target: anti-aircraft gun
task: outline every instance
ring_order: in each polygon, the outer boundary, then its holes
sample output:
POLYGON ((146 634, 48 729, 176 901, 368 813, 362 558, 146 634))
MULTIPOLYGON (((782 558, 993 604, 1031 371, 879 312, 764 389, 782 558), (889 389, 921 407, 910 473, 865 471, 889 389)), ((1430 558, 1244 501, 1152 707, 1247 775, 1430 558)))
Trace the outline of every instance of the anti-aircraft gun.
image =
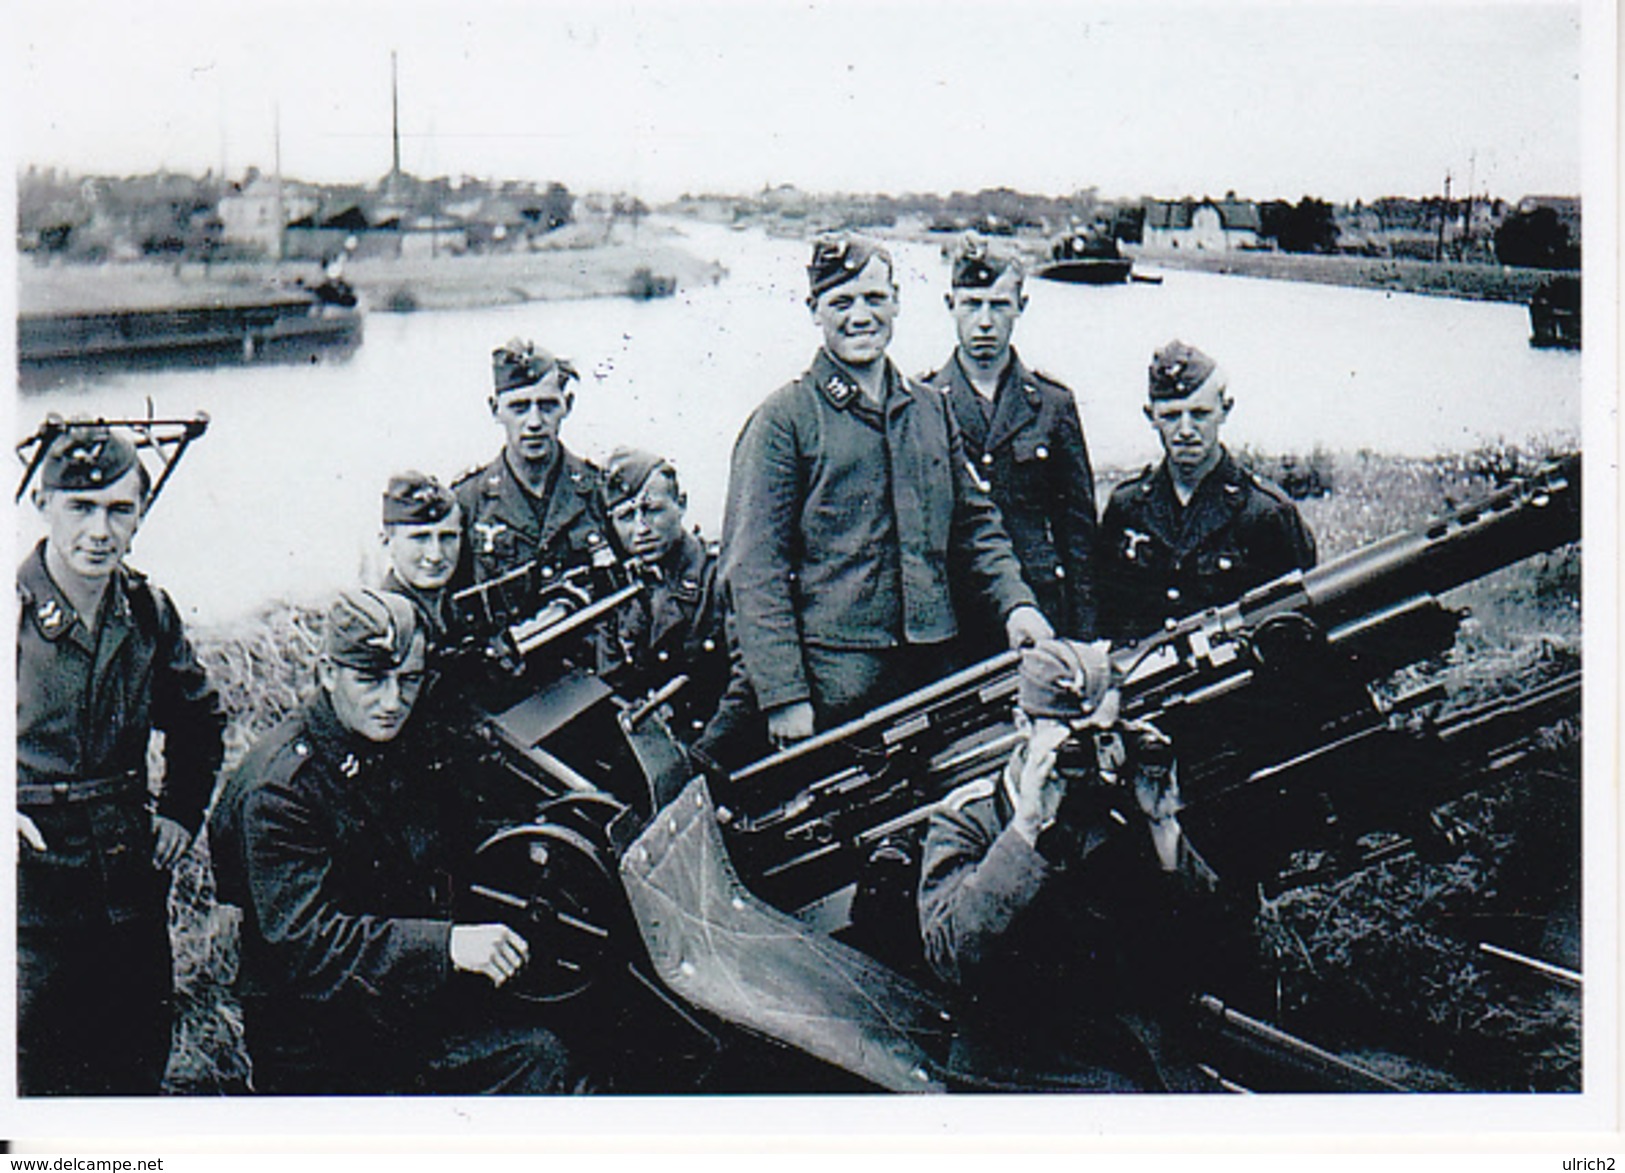
MULTIPOLYGON (((554 961, 513 982, 519 995, 543 1002, 589 997, 600 978, 641 989, 666 1009, 683 1079, 714 1057, 728 1031, 784 1043, 878 1087, 929 1091, 952 1026, 941 999, 907 978, 919 844, 934 809, 956 786, 1000 768, 1016 740, 1009 720, 1019 656, 1007 652, 719 779, 691 781, 683 755, 656 719, 660 697, 629 703, 578 668, 554 669, 542 690, 519 683, 511 706, 489 710, 503 765, 533 790, 527 814, 484 841, 471 894, 484 914, 508 920, 554 961), (606 707, 630 754, 605 755, 606 737, 580 735, 582 715, 606 707)), ((1126 717, 1154 721, 1178 747, 1187 831, 1227 883, 1243 889, 1271 879, 1291 853, 1322 846, 1322 867, 1356 868, 1373 859, 1365 831, 1400 830, 1376 852, 1449 847, 1449 828, 1434 816, 1441 803, 1506 768, 1538 745, 1540 729, 1578 711, 1578 672, 1552 680, 1524 695, 1449 713, 1437 687, 1381 701, 1372 684, 1451 647, 1463 615, 1440 602, 1443 593, 1580 537, 1579 458, 1570 456, 1443 516, 1306 572, 1295 572, 1111 654, 1126 717)), ((1303 1087, 1392 1087, 1209 998, 1224 1029, 1292 1062, 1303 1087)), ((633 583, 601 577, 597 593, 552 592, 553 620, 506 629, 521 658, 589 622, 633 583)))
MULTIPOLYGON (((1202 843, 1222 872, 1257 881, 1310 836, 1347 847, 1363 832, 1399 823, 1418 834, 1435 832, 1429 813, 1492 767, 1505 768, 1523 738, 1578 706, 1579 675, 1572 672, 1514 700, 1490 703, 1435 721, 1438 686, 1382 702, 1369 686, 1399 669, 1448 650, 1465 615, 1444 605, 1438 596, 1505 566, 1579 539, 1579 458, 1571 456, 1471 504, 1308 571, 1288 573, 1224 607, 1204 610, 1111 655, 1125 719, 1151 720, 1178 746, 1187 823, 1194 836, 1244 805, 1254 829, 1232 853, 1218 835, 1202 843)), ((1018 655, 1008 652, 736 772, 716 795, 733 853, 765 896, 801 909, 858 880, 877 855, 906 871, 907 842, 929 818, 932 801, 1003 763, 1015 739, 1008 721, 1018 655)))

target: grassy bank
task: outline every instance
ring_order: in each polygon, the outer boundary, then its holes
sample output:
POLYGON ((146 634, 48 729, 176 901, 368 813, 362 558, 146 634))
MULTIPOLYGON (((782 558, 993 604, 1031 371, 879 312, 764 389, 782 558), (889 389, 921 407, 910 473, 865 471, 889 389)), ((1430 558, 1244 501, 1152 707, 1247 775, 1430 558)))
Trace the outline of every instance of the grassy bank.
POLYGON ((1558 273, 1554 271, 1482 264, 1244 251, 1216 252, 1138 252, 1134 253, 1140 267, 1187 270, 1479 300, 1527 303, 1537 287, 1558 273))
MULTIPOLYGON (((1341 878, 1293 886, 1265 901, 1257 925, 1263 961, 1277 977, 1275 1016, 1286 1025, 1420 1086, 1476 1090, 1576 1090, 1580 1085, 1579 999, 1574 992, 1486 960, 1476 947, 1483 937, 1576 966, 1562 951, 1577 940, 1579 731, 1557 727, 1544 748, 1513 774, 1450 805, 1462 850, 1441 858, 1401 856, 1341 878)), ((1474 609, 1453 650, 1391 682, 1394 690, 1438 680, 1456 707, 1493 695, 1514 694, 1579 663, 1579 555, 1571 549, 1528 560, 1454 593, 1447 602, 1474 609)), ((1297 485, 1323 561, 1493 489, 1502 478, 1534 463, 1540 454, 1498 449, 1432 461, 1318 452, 1287 457, 1249 454, 1264 474, 1297 485)), ((205 841, 190 854, 177 880, 171 911, 176 950, 179 1016, 167 1086, 174 1093, 217 1094, 244 1091, 248 1068, 241 1042, 241 1016, 229 988, 236 964, 236 913, 215 904, 205 841)), ((227 767, 239 761, 249 742, 294 707, 310 679, 319 623, 310 611, 274 603, 235 622, 195 631, 197 647, 231 714, 227 767)), ((1101 491, 1127 473, 1104 473, 1101 491)), ((1404 785, 1404 779, 1373 779, 1376 785, 1404 785)))
MULTIPOLYGON (((693 255, 660 229, 598 228, 590 232, 561 229, 534 247, 499 253, 351 259, 343 273, 368 309, 380 311, 463 309, 538 301, 629 295, 640 273, 675 279, 678 289, 713 284, 724 272, 716 263, 693 255)), ((21 313, 68 312, 244 303, 273 294, 302 293, 300 281, 312 286, 322 279, 315 262, 188 264, 133 262, 96 265, 40 264, 25 259, 19 266, 19 309, 21 313)))

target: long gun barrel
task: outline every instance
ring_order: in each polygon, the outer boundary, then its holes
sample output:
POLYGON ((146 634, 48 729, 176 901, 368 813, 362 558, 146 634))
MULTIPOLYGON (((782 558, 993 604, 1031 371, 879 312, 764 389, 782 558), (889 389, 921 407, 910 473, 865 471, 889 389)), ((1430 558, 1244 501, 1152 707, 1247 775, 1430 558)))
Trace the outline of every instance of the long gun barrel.
MULTIPOLYGON (((1126 717, 1159 721, 1179 746, 1187 797, 1197 802, 1247 784, 1375 738, 1406 714, 1376 707, 1365 685, 1452 644, 1460 615, 1442 606, 1437 596, 1501 568, 1576 541, 1580 535, 1580 462, 1571 455, 1470 504, 1315 568, 1274 579, 1227 606, 1199 612, 1136 644, 1112 652, 1126 717)), ((812 902, 856 878, 869 849, 887 835, 924 824, 934 804, 960 784, 997 769, 1011 745, 1008 720, 1019 656, 1012 652, 985 661, 736 772, 719 791, 720 811, 742 871, 761 881, 761 894, 786 906, 812 902)), ((1444 739, 1460 751, 1519 735, 1528 721, 1574 701, 1578 688, 1565 688, 1531 711, 1482 713, 1444 739)))

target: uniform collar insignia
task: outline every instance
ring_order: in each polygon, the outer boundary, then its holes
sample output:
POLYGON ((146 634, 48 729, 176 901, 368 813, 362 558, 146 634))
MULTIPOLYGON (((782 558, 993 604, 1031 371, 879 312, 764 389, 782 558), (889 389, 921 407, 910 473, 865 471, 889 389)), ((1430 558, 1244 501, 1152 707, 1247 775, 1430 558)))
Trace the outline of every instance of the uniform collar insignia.
POLYGON ((48 636, 54 636, 66 628, 71 622, 64 608, 53 598, 46 598, 39 601, 36 607, 36 615, 43 631, 48 636))
POLYGON ((359 774, 361 766, 360 761, 355 753, 351 752, 346 754, 338 768, 345 778, 353 779, 359 774))
POLYGON ((825 389, 833 402, 838 406, 845 406, 858 392, 856 387, 838 374, 831 374, 825 384, 825 389))
POLYGON ((1150 543, 1152 539, 1151 535, 1125 526, 1124 532, 1125 542, 1124 557, 1130 561, 1138 561, 1139 556, 1138 551, 1141 545, 1150 543))

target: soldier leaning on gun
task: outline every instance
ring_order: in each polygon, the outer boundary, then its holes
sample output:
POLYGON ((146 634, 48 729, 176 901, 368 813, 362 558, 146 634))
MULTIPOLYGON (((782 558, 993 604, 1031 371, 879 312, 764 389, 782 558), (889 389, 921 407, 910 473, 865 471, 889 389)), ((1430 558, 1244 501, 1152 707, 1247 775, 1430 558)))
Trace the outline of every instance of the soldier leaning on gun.
POLYGON ((395 594, 362 590, 342 593, 327 613, 315 693, 296 714, 260 739, 224 788, 209 822, 219 896, 244 910, 238 983, 255 1090, 267 1094, 522 1093, 569 1090, 569 1060, 559 1039, 493 993, 531 960, 529 943, 506 925, 457 923, 452 912, 453 876, 460 870, 463 814, 454 788, 436 784, 408 730, 424 680, 426 643, 411 604, 395 594))
POLYGON ((19 568, 17 735, 18 905, 18 1075, 21 1095, 157 1094, 171 1045, 171 951, 166 922, 170 871, 188 848, 202 817, 222 755, 223 716, 168 594, 123 564, 152 486, 134 445, 125 435, 100 426, 74 427, 50 443, 34 497, 49 533, 19 568), (149 794, 146 763, 150 733, 165 732, 163 789, 154 806, 149 794))
POLYGON ((1212 957, 1217 921, 1203 902, 1214 877, 1181 833, 1177 776, 1166 740, 1150 725, 1122 726, 1111 737, 1111 760, 1097 760, 1095 734, 1113 730, 1119 706, 1105 645, 1048 639, 1023 651, 1015 719, 1022 742, 1001 775, 961 786, 933 813, 924 846, 917 908, 926 955, 934 971, 961 994, 960 1026, 951 1051, 950 1078, 960 1088, 986 1090, 1192 1090, 1205 1086, 1179 1052, 1177 1029, 1187 990, 1212 957))
POLYGON ((900 375, 886 355, 898 306, 892 259, 884 250, 858 237, 817 241, 809 267, 809 308, 824 340, 808 371, 770 396, 749 417, 733 450, 723 540, 723 574, 732 604, 744 673, 775 743, 797 741, 935 678, 952 666, 951 642, 959 631, 949 589, 956 577, 1002 621, 1012 646, 1052 634, 1025 582, 993 504, 971 474, 956 425, 942 395, 900 375))
POLYGON ((604 502, 621 556, 640 565, 646 588, 613 614, 598 634, 598 667, 626 696, 637 697, 658 689, 681 673, 689 680, 673 699, 676 734, 690 742, 713 713, 728 679, 729 665, 724 635, 717 548, 684 526, 687 501, 672 463, 645 451, 621 447, 612 454, 606 470, 604 502))
POLYGON ((1231 408, 1227 376, 1209 356, 1176 340, 1156 352, 1149 372, 1149 401, 1144 409, 1164 448, 1164 460, 1113 490, 1100 527, 1097 582, 1101 612, 1100 634, 1117 641, 1137 639, 1162 628, 1164 622, 1235 600, 1250 589, 1294 569, 1309 569, 1315 565, 1315 543, 1292 502, 1282 490, 1239 465, 1218 438, 1231 408))
POLYGON ((493 352, 493 391, 488 404, 494 420, 504 429, 504 451, 491 463, 458 479, 452 487, 461 509, 464 526, 462 557, 453 582, 456 587, 488 582, 535 559, 546 566, 582 560, 606 546, 608 529, 601 502, 602 474, 598 468, 565 448, 559 438, 560 427, 573 408, 574 394, 569 385, 579 378, 572 364, 529 342, 516 339, 493 352))
MULTIPOLYGON (((954 255, 947 304, 956 324, 959 345, 946 364, 923 380, 944 393, 959 425, 966 456, 987 487, 1041 610, 1066 637, 1092 638, 1095 625, 1092 555, 1097 524, 1093 474, 1076 402, 1067 386, 1024 365, 1010 341, 1027 301, 1022 268, 1017 260, 991 252, 985 241, 969 236, 954 255)), ((956 599, 967 659, 979 660, 1003 650, 992 617, 980 615, 975 598, 956 599)))

